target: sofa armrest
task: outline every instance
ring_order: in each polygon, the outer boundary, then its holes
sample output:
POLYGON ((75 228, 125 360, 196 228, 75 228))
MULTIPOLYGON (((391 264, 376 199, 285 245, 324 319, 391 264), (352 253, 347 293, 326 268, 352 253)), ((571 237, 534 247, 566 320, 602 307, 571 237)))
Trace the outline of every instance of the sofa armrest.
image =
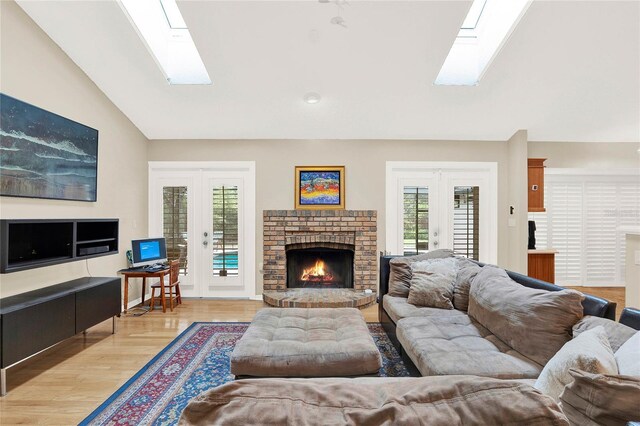
POLYGON ((622 310, 621 316, 619 322, 623 324, 633 328, 640 331, 640 309, 633 308, 627 307, 622 310))

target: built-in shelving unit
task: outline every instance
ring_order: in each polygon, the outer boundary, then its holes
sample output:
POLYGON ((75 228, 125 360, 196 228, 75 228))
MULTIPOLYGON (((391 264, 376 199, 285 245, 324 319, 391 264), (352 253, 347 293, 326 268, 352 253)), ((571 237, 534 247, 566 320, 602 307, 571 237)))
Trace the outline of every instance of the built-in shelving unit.
POLYGON ((37 219, 16 220, 6 219, 0 221, 0 273, 8 273, 112 254, 118 253, 118 235, 119 223, 118 219, 57 219, 53 220, 37 219))

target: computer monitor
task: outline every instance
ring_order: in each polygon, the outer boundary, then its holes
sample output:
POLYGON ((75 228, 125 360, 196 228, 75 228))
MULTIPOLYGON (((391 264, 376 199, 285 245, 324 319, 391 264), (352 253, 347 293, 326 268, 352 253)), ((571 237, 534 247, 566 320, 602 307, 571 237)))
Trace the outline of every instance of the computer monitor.
POLYGON ((166 262, 167 258, 166 247, 166 243, 164 238, 148 238, 150 239, 132 240, 132 250, 133 266, 136 267, 150 265, 158 263, 166 262))

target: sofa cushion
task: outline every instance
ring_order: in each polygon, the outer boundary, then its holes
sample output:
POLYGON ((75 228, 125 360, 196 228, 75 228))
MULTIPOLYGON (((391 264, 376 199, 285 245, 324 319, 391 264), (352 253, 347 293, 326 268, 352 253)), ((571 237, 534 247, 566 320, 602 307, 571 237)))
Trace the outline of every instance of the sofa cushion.
POLYGON ((576 370, 570 370, 573 381, 566 386, 560 397, 560 405, 572 425, 625 425, 629 422, 635 422, 640 421, 640 377, 613 375, 594 374, 576 370))
POLYGON ((455 309, 449 310, 437 308, 416 306, 409 303, 407 298, 403 297, 394 297, 387 294, 383 296, 383 308, 396 325, 400 319, 410 317, 450 316, 467 316, 464 312, 455 309))
POLYGON ((505 344, 488 330, 465 314, 457 316, 443 317, 411 317, 400 320, 397 324, 397 337, 404 349, 421 373, 426 376, 466 374, 506 379, 529 378, 536 378, 543 367, 523 356, 505 344))
POLYGON ((391 296, 404 297, 408 297, 411 279, 412 278, 411 265, 412 263, 423 260, 440 258, 453 257, 454 253, 450 250, 444 249, 440 249, 413 256, 406 256, 394 258, 390 260, 389 290, 388 292, 391 296))
POLYGON ((636 376, 640 377, 640 331, 637 332, 620 347, 615 353, 615 357, 620 374, 636 376))
POLYGON ((617 365, 603 327, 600 326, 582 333, 576 338, 566 343, 551 359, 545 366, 536 382, 535 387, 547 395, 558 400, 565 386, 573 380, 568 371, 572 368, 592 373, 611 374, 618 374, 617 365))
POLYGON ((599 326, 603 327, 606 333, 611 349, 615 352, 630 338, 636 333, 636 330, 628 326, 606 318, 597 317, 589 315, 586 315, 573 326, 573 338, 578 337, 583 332, 599 326))
POLYGON ((525 287, 512 280, 503 269, 486 265, 477 275, 470 290, 469 314, 504 342, 525 356, 542 365, 546 364, 551 358, 572 336, 572 326, 583 317, 582 301, 585 296, 574 290, 549 291, 525 287))
POLYGON ((466 312, 468 309, 470 287, 473 280, 480 271, 482 267, 466 258, 458 258, 458 270, 454 287, 454 291, 453 302, 454 308, 466 312))
POLYGON ((409 291, 408 302, 413 305, 446 309, 453 309, 453 290, 457 272, 457 259, 451 258, 425 260, 416 262, 411 265, 412 274, 410 290, 409 291))
POLYGON ((394 379, 390 378, 378 379, 363 378, 349 379, 253 379, 230 382, 210 390, 189 402, 179 421, 180 425, 207 425, 211 424, 244 425, 400 425, 427 424, 437 426, 462 424, 469 425, 569 425, 556 403, 530 386, 520 383, 480 377, 449 376, 394 379))

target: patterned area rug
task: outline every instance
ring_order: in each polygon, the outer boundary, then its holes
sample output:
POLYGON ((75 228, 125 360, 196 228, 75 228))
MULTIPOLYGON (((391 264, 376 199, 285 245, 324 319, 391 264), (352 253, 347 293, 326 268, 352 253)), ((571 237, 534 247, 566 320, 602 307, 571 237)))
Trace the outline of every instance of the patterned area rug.
MULTIPOLYGON (((235 379, 230 373, 230 356, 236 343, 247 329, 249 323, 222 323, 198 322, 193 324, 181 334, 81 423, 81 425, 138 425, 142 424, 167 425, 177 424, 182 411, 190 400, 206 390, 220 385, 235 379)), ((410 376, 399 355, 391 343, 380 324, 368 323, 369 329, 382 355, 383 367, 378 376, 389 377, 410 376)))

